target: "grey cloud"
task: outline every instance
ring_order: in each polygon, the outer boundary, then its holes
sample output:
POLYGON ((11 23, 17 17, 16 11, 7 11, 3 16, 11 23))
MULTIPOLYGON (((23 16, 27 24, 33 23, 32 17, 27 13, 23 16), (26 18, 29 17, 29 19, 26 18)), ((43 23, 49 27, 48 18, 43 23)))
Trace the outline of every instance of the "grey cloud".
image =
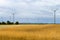
MULTIPOLYGON (((33 18, 38 17, 43 17, 40 15, 43 15, 45 17, 51 17, 48 15, 52 15, 53 12, 51 12, 52 10, 51 9, 55 8, 53 7, 58 8, 54 6, 56 5, 54 3, 56 2, 53 0, 53 3, 52 0, 5 0, 8 4, 3 4, 5 5, 1 7, 3 8, 0 7, 0 9, 3 13, 3 14, 7 15, 7 13, 12 14, 14 12, 16 12, 16 16, 22 17, 26 17, 24 18, 29 17, 29 18, 32 17, 30 18, 35 17, 33 18), (15 11, 12 11, 13 8, 15 8, 15 11), (10 3, 8 3, 8 2, 9 2, 10 3), (50 10, 51 10, 51 11, 50 12, 50 10)), ((59 4, 60 4, 60 3, 59 2, 59 4)), ((1 6, 1 5, 0 4, 0 6, 1 6)), ((60 9, 60 6, 59 7, 60 9)))

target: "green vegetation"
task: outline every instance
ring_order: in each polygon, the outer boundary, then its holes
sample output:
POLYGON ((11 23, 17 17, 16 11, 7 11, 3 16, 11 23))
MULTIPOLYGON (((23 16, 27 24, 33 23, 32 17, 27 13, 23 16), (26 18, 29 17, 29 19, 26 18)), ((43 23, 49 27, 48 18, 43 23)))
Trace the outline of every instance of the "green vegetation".
POLYGON ((17 20, 15 23, 10 21, 6 21, 8 22, 0 22, 0 25, 4 25, 3 24, 5 25, 10 24, 20 24, 17 20))
POLYGON ((18 20, 17 22, 16 20, 15 24, 19 24, 18 20))

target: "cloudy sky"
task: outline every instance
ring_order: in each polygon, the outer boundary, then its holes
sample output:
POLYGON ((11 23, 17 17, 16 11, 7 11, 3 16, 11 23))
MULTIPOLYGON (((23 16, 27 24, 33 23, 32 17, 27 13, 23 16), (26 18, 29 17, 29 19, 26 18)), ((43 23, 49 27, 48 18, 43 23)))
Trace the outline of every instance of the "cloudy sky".
POLYGON ((8 20, 12 21, 13 20, 12 17, 13 19, 12 15, 14 12, 15 16, 14 14, 15 18, 14 17, 15 21, 18 21, 22 23, 53 23, 54 19, 53 20, 54 16, 53 17, 54 13, 53 15, 55 9, 56 10, 57 8, 56 15, 56 23, 60 23, 60 0, 0 0, 0 21, 7 21, 8 20))

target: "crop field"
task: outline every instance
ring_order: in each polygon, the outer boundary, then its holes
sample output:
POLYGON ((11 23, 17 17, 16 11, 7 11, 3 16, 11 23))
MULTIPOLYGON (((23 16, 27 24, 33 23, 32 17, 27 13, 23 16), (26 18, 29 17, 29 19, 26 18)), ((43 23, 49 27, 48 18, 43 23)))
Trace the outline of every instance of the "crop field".
POLYGON ((22 24, 24 25, 0 25, 0 40, 60 40, 60 24, 40 24, 42 25, 34 24, 36 25, 32 24, 27 24, 29 25, 25 24, 27 25, 22 24))

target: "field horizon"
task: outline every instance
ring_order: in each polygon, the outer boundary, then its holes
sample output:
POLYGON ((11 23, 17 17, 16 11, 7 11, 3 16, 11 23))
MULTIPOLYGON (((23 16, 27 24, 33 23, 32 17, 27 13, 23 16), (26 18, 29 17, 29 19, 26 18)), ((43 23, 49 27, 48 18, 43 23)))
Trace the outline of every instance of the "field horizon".
POLYGON ((60 24, 42 24, 38 25, 37 23, 37 25, 33 24, 27 24, 29 25, 25 24, 26 25, 22 24, 24 25, 0 25, 0 40, 60 40, 60 24))

